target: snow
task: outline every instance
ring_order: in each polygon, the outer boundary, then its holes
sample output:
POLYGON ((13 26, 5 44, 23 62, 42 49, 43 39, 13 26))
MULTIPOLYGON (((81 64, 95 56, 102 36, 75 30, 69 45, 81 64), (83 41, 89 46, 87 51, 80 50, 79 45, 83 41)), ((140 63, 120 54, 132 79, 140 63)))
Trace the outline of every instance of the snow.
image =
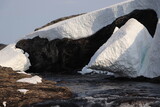
POLYGON ((78 72, 82 74, 82 75, 91 73, 102 74, 112 75, 113 74, 106 72, 108 71, 95 70, 88 68, 87 64, 84 68, 83 66, 83 69, 80 71, 78 72))
POLYGON ((21 72, 16 72, 20 74, 31 75, 30 73, 23 72, 19 71, 21 72))
POLYGON ((29 59, 28 60, 29 55, 28 54, 23 52, 23 50, 15 48, 15 44, 11 44, 9 45, 5 48, 0 51, 0 57, 1 55, 0 60, 0 65, 4 67, 11 67, 13 70, 18 71, 23 71, 21 72, 28 70, 30 65, 31 65, 29 59))
POLYGON ((4 107, 7 107, 7 102, 6 101, 2 101, 4 102, 2 103, 4 107))
POLYGON ((77 39, 90 36, 96 32, 103 27, 113 22, 116 18, 127 14, 131 12, 136 9, 149 9, 147 8, 154 9, 157 13, 159 17, 160 15, 160 10, 159 6, 160 4, 160 0, 130 0, 112 6, 101 9, 81 15, 77 17, 72 18, 49 26, 39 30, 31 33, 31 34, 26 35, 25 39, 30 38, 32 38, 38 36, 44 38, 48 38, 48 40, 52 40, 58 38, 68 38, 77 39))
POLYGON ((143 64, 145 54, 147 51, 151 44, 152 38, 147 29, 140 23, 136 20, 132 18, 129 21, 110 37, 108 41, 101 47, 100 48, 91 59, 91 60, 88 65, 88 67, 94 69, 98 70, 102 70, 112 72, 116 74, 117 75, 124 76, 135 77, 139 76, 139 72, 143 64))
POLYGON ((23 78, 16 81, 18 82, 22 82, 26 83, 35 84, 42 83, 42 78, 38 76, 34 76, 30 78, 23 78))
POLYGON ((114 33, 118 31, 120 29, 117 27, 116 26, 113 32, 114 33))
POLYGON ((159 76, 160 76, 160 70, 159 72, 160 68, 160 65, 159 67, 160 61, 160 54, 159 56, 160 52, 160 19, 159 22, 157 26, 157 29, 155 35, 153 39, 153 41, 149 50, 147 53, 146 58, 145 56, 145 60, 144 62, 146 63, 144 63, 142 68, 140 72, 140 75, 142 75, 146 77, 153 78, 159 76))
MULTIPOLYGON (((107 74, 108 72, 108 75, 112 75, 114 74, 106 71, 96 70, 94 70, 89 68, 87 64, 85 67, 82 67, 84 68, 80 71, 78 72, 84 75, 85 74, 92 73, 103 74, 107 74)), ((116 27, 115 28, 113 33, 117 32, 119 29, 120 28, 116 27)))
POLYGON ((18 89, 17 91, 21 92, 21 93, 25 94, 30 90, 24 89, 18 89))

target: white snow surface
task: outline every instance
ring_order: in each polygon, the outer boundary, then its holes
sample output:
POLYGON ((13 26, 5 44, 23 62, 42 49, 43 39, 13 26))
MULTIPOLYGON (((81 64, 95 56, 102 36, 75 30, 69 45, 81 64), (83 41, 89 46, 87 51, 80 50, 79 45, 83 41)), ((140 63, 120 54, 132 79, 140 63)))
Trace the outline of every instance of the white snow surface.
POLYGON ((50 40, 52 40, 58 38, 68 38, 77 39, 90 36, 99 30, 103 27, 111 23, 117 18, 121 16, 125 15, 131 12, 136 9, 149 9, 147 8, 154 9, 157 13, 159 17, 160 15, 160 7, 159 9, 160 4, 160 0, 130 0, 112 6, 101 9, 82 15, 63 21, 60 22, 49 26, 34 32, 25 36, 26 40, 28 38, 32 38, 38 36, 42 38, 47 38, 50 40))
POLYGON ((11 44, 9 45, 0 51, 0 65, 4 67, 11 67, 13 70, 18 71, 23 71, 21 72, 28 70, 30 65, 31 65, 29 59, 28 60, 29 55, 28 54, 23 52, 23 50, 15 48, 15 44, 11 44))
POLYGON ((91 59, 90 63, 88 65, 89 68, 97 69, 111 72, 115 73, 117 75, 124 76, 135 77, 139 76, 139 72, 142 66, 144 59, 145 54, 150 46, 151 44, 152 38, 148 31, 141 23, 136 20, 132 18, 123 26, 109 38, 107 42, 102 46, 100 48, 91 59))
POLYGON ((24 89, 18 89, 17 91, 21 92, 21 93, 25 94, 30 90, 24 89))
POLYGON ((159 66, 160 62, 160 19, 157 26, 157 29, 153 39, 153 41, 149 50, 147 53, 146 57, 145 55, 145 60, 142 68, 140 72, 140 75, 144 75, 146 77, 153 78, 159 76, 160 76, 160 64, 159 66))
POLYGON ((18 82, 22 82, 26 83, 35 84, 42 83, 42 78, 38 76, 34 76, 30 78, 23 78, 16 81, 18 82))
POLYGON ((2 103, 4 107, 7 107, 7 102, 6 101, 2 101, 4 102, 2 103))
MULTIPOLYGON (((83 66, 83 68, 80 72, 79 70, 79 73, 84 74, 92 73, 103 74, 113 75, 113 73, 105 71, 97 70, 93 69, 95 70, 89 68, 87 64, 84 68, 83 66)), ((113 33, 117 32, 119 29, 120 28, 116 27, 115 28, 113 33)))

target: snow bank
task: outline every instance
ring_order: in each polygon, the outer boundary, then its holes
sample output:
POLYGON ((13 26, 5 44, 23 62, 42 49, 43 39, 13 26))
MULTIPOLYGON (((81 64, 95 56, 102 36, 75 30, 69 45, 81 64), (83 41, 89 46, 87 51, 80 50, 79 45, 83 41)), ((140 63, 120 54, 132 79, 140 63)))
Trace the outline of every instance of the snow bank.
POLYGON ((30 78, 24 78, 17 80, 17 82, 21 82, 33 84, 41 83, 42 82, 42 78, 38 76, 34 76, 30 78))
POLYGON ((142 75, 146 77, 153 78, 159 76, 160 76, 160 19, 159 22, 157 26, 157 29, 155 35, 153 39, 153 41, 149 50, 147 53, 146 58, 145 56, 145 60, 144 62, 146 63, 144 63, 142 68, 140 72, 140 75, 142 75))
POLYGON ((25 38, 32 38, 36 36, 39 36, 43 38, 47 38, 50 40, 52 40, 56 38, 68 38, 77 39, 85 37, 87 37, 93 34, 103 27, 111 23, 117 18, 121 16, 125 15, 131 12, 136 9, 149 9, 147 8, 154 9, 157 13, 160 18, 160 7, 159 9, 160 4, 160 0, 130 0, 122 3, 121 3, 105 8, 88 13, 83 15, 66 20, 52 25, 44 28, 40 30, 34 32, 26 36, 25 38))
POLYGON ((9 45, 0 51, 0 65, 4 67, 11 67, 13 70, 18 71, 27 71, 25 70, 29 69, 30 64, 31 65, 29 60, 28 57, 29 55, 26 53, 24 54, 23 50, 15 48, 15 44, 10 44, 12 45, 9 45))
POLYGON ((101 47, 100 48, 91 59, 90 64, 89 62, 88 67, 95 69, 103 70, 112 72, 120 76, 124 76, 137 77, 142 66, 144 59, 145 54, 147 51, 151 43, 152 38, 147 29, 140 23, 136 20, 132 18, 123 26, 109 38, 109 40, 101 47))

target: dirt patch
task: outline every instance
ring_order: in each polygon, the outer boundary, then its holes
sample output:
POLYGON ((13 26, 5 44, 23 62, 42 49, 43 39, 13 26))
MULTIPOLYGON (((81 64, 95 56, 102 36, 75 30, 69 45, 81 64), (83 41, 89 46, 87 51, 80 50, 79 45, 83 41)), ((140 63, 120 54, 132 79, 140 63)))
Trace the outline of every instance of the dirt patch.
POLYGON ((1 67, 0 65, 0 107, 2 107, 4 106, 3 103, 6 102, 6 105, 10 107, 20 107, 29 105, 35 103, 51 99, 67 99, 73 96, 72 95, 71 91, 68 88, 55 86, 56 84, 56 82, 52 82, 47 80, 42 80, 42 83, 36 84, 37 85, 25 83, 21 83, 15 82, 19 79, 28 77, 32 77, 32 75, 21 74, 17 73, 10 68, 1 67), (29 90, 26 94, 22 93, 16 90, 18 90, 19 89, 25 89, 29 90))

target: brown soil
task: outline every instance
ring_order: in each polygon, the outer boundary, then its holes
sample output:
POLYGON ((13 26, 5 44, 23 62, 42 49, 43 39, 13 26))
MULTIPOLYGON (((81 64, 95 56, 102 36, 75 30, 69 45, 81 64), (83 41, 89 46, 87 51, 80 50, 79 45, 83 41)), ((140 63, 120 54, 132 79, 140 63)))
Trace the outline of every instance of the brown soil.
POLYGON ((3 103, 4 101, 7 102, 7 107, 20 107, 29 105, 35 103, 47 100, 54 99, 67 99, 72 97, 72 93, 71 92, 68 88, 55 86, 56 84, 56 82, 52 82, 47 80, 42 80, 42 83, 36 84, 37 85, 25 83, 21 83, 15 82, 19 79, 28 77, 32 77, 31 75, 19 74, 14 71, 10 68, 1 67, 0 65, 0 107, 3 107, 3 103), (19 89, 25 89, 29 90, 26 94, 16 91, 19 89))

